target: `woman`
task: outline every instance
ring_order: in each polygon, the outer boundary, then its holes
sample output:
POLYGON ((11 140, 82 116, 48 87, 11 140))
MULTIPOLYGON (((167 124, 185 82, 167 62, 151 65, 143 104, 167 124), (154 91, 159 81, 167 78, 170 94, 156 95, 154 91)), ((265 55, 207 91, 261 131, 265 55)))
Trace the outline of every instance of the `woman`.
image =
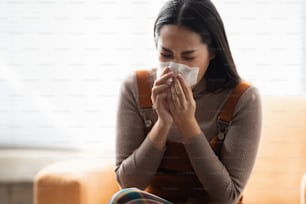
POLYGON ((251 85, 240 97, 233 114, 233 119, 226 132, 226 136, 219 150, 215 150, 211 145, 212 138, 218 134, 218 116, 224 104, 235 87, 242 81, 237 72, 231 53, 222 21, 212 2, 208 0, 169 0, 162 8, 156 20, 154 27, 154 34, 160 63, 173 62, 176 67, 182 65, 184 70, 189 69, 197 69, 196 83, 192 84, 172 67, 167 66, 161 70, 161 74, 156 76, 154 70, 150 72, 152 83, 151 96, 153 108, 150 114, 153 122, 152 128, 147 131, 138 99, 139 95, 136 76, 132 75, 124 82, 119 103, 117 126, 116 168, 115 173, 122 190, 115 194, 109 203, 237 203, 241 197, 255 161, 260 137, 261 121, 261 107, 260 99, 257 89, 251 85))

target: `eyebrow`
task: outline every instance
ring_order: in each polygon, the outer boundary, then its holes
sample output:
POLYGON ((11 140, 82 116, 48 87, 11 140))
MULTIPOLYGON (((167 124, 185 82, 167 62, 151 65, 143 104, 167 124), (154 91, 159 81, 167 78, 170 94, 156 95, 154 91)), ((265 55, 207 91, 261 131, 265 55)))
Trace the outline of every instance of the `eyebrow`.
MULTIPOLYGON (((190 54, 195 52, 196 50, 197 49, 193 49, 191 50, 187 50, 182 52, 182 54, 190 54)), ((167 52, 173 52, 171 50, 162 46, 162 48, 161 46, 162 50, 166 51, 167 52)))

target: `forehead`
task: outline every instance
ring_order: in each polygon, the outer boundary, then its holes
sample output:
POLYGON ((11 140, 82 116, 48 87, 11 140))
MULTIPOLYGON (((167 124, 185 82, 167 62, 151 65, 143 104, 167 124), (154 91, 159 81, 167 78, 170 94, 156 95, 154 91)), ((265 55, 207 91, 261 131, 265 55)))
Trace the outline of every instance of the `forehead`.
POLYGON ((205 46, 205 45, 201 40, 201 36, 197 33, 190 30, 184 27, 175 25, 163 25, 161 29, 159 34, 158 43, 158 48, 163 47, 169 49, 179 50, 194 49, 201 46, 205 46))

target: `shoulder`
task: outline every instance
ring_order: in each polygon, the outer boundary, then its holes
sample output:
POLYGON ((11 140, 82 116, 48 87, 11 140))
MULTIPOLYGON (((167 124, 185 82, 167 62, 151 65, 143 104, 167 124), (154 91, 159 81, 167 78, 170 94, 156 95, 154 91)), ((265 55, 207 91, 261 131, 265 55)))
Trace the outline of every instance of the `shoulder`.
POLYGON ((245 101, 249 102, 254 101, 260 100, 261 97, 258 88, 251 84, 247 90, 242 94, 241 99, 241 103, 243 103, 245 101))
MULTIPOLYGON (((127 73, 122 82, 121 85, 120 89, 121 99, 128 100, 128 101, 132 100, 136 102, 138 100, 139 96, 139 85, 137 81, 137 76, 136 72, 139 70, 134 70, 128 73, 127 73)), ((156 69, 140 69, 147 71, 149 75, 149 78, 151 87, 152 87, 156 77, 156 69)))
POLYGON ((260 111, 261 107, 261 95, 259 90, 258 89, 258 88, 251 84, 248 89, 247 88, 241 96, 237 104, 236 110, 235 112, 241 111, 247 109, 250 111, 250 109, 253 111, 260 111))
POLYGON ((125 76, 123 81, 122 84, 122 89, 133 90, 137 91, 138 84, 137 79, 137 71, 144 71, 148 73, 149 75, 149 79, 151 84, 153 84, 156 78, 156 69, 152 68, 153 69, 140 69, 134 70, 130 72, 125 76))

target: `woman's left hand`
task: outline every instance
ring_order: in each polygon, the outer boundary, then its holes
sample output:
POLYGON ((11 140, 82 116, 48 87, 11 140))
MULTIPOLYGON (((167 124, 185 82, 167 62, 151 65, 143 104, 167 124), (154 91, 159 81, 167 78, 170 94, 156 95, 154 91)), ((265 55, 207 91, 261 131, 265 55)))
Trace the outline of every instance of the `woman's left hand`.
POLYGON ((197 136, 202 132, 197 122, 195 117, 196 103, 193 97, 192 90, 187 86, 185 81, 181 74, 179 74, 173 78, 173 82, 170 89, 168 94, 168 98, 169 108, 173 118, 175 124, 179 130, 184 140, 187 140, 193 137, 197 136))

